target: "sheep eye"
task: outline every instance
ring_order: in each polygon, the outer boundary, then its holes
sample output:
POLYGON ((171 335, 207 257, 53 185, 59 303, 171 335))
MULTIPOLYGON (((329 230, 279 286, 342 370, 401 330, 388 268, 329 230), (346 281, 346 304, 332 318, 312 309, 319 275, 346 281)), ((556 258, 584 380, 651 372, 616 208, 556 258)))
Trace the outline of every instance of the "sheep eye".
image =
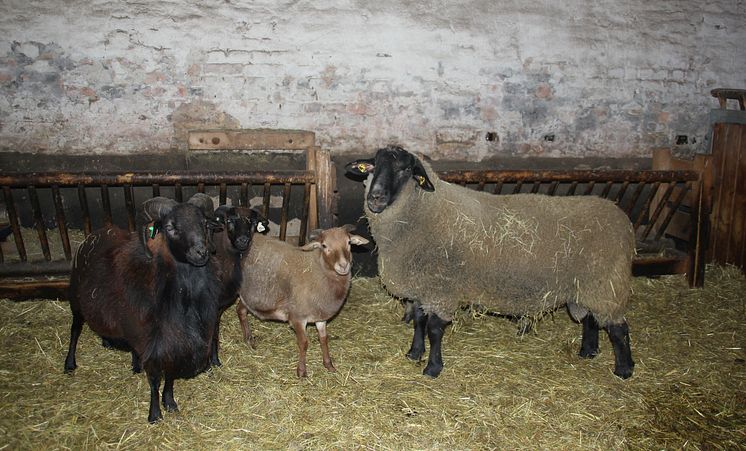
POLYGON ((326 249, 327 247, 327 245, 323 243, 321 245, 323 249, 326 249))

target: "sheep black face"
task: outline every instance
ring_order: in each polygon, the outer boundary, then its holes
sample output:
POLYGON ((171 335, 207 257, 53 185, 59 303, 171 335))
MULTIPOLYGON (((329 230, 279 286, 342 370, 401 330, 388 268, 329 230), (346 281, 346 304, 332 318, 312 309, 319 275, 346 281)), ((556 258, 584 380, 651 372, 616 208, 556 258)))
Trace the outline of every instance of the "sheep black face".
POLYGON ((160 231, 166 235, 169 249, 171 253, 177 261, 185 262, 195 266, 204 266, 209 261, 211 244, 211 233, 208 220, 199 208, 190 204, 178 204, 160 221, 160 231))
POLYGON ((379 213, 394 202, 402 188, 410 179, 414 180, 420 188, 426 191, 434 191, 434 187, 427 175, 421 163, 415 156, 398 146, 388 146, 377 151, 375 158, 354 161, 346 165, 346 170, 350 175, 372 174, 366 202, 369 209, 375 213, 379 213))
POLYGON ((175 260, 197 266, 204 266, 208 262, 210 254, 215 249, 212 240, 212 231, 221 227, 211 216, 214 211, 201 203, 201 198, 196 195, 186 203, 180 203, 164 197, 158 197, 145 201, 137 219, 141 240, 147 255, 152 257, 147 242, 158 233, 164 234, 170 252, 175 260))

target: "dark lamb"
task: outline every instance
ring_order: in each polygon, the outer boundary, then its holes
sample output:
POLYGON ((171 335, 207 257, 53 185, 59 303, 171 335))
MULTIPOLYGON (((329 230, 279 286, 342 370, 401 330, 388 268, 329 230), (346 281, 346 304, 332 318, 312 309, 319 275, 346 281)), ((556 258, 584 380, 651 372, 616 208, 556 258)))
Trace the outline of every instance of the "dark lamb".
POLYGON ((215 211, 215 219, 223 226, 222 230, 214 233, 213 238, 216 250, 215 258, 211 260, 215 267, 222 289, 218 303, 218 325, 216 329, 211 356, 211 366, 221 366, 218 354, 219 350, 219 323, 225 310, 236 302, 243 277, 241 264, 242 258, 249 250, 252 243, 252 238, 255 232, 263 233, 268 230, 268 221, 255 211, 244 207, 221 205, 215 211))

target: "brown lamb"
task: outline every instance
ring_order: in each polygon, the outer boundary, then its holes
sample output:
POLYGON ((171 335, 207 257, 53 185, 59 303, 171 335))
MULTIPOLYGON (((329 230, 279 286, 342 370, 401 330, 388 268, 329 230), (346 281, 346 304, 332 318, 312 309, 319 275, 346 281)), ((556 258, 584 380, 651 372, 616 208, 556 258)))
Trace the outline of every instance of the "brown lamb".
POLYGON ((247 318, 248 311, 260 319, 289 322, 295 331, 299 352, 297 371, 298 377, 306 377, 306 355, 308 341, 305 330, 308 323, 315 323, 322 349, 324 366, 330 371, 335 371, 329 352, 326 322, 338 313, 345 300, 351 283, 351 244, 360 245, 367 244, 369 240, 350 233, 350 225, 311 233, 311 242, 302 247, 297 247, 277 239, 256 234, 250 250, 243 260, 243 279, 237 311, 246 342, 255 348, 255 342, 247 318))

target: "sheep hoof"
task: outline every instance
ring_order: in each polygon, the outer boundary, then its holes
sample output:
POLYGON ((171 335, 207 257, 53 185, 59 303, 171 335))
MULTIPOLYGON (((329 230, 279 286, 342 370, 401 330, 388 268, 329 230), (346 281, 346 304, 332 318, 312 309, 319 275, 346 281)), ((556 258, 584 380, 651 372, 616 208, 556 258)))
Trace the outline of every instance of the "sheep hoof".
POLYGON ((438 377, 442 370, 443 366, 441 365, 436 365, 428 363, 426 367, 423 371, 423 375, 427 376, 434 379, 438 377))
POLYGON ((73 374, 73 373, 77 367, 76 365, 73 365, 69 367, 68 365, 65 365, 64 372, 66 374, 73 374))
POLYGON ((159 413, 156 415, 149 415, 148 420, 148 421, 150 424, 154 424, 162 420, 163 417, 162 416, 159 411, 159 413))
POLYGON ((304 368, 298 367, 296 373, 298 378, 306 378, 307 376, 307 372, 305 366, 304 368))
POLYGON ((624 366, 626 367, 619 368, 615 368, 614 373, 616 376, 624 380, 628 379, 629 378, 633 375, 633 367, 624 366))
POLYGON ((406 354, 407 358, 413 361, 418 362, 420 361, 424 353, 424 349, 420 350, 410 349, 406 354))
POLYGON ((178 412, 179 410, 177 403, 174 401, 168 402, 164 401, 163 404, 165 408, 168 412, 178 412))
POLYGON ((328 362, 327 364, 325 361, 324 365, 326 369, 330 372, 335 372, 337 371, 335 367, 333 366, 332 362, 328 362))
POLYGON ((595 357, 599 354, 599 350, 597 349, 589 349, 581 348, 578 354, 581 358, 590 359, 594 358, 595 357))

